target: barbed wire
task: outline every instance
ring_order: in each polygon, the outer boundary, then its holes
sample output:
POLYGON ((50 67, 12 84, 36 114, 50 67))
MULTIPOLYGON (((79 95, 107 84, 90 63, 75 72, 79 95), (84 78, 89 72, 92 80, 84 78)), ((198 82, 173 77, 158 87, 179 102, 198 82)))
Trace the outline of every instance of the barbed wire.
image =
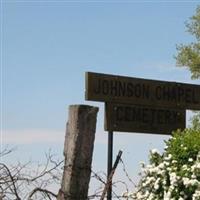
MULTIPOLYGON (((50 199, 56 199, 57 195, 47 189, 49 185, 53 182, 59 185, 61 180, 63 167, 63 161, 55 160, 52 154, 49 152, 46 156, 46 164, 42 165, 38 165, 35 170, 36 171, 29 172, 30 167, 28 166, 32 163, 30 161, 23 164, 19 163, 16 165, 11 165, 9 166, 4 163, 0 163, 0 200, 9 200, 14 198, 18 200, 25 199, 35 199, 39 200, 50 199), (27 195, 22 195, 22 191, 26 192, 26 190, 30 185, 33 189, 25 194, 27 195)), ((107 175, 105 172, 101 171, 96 172, 91 169, 91 178, 99 182, 99 186, 93 191, 93 193, 88 195, 88 200, 98 199, 99 200, 102 196, 102 194, 107 183, 107 175)), ((112 182, 112 199, 117 200, 128 199, 126 195, 120 194, 120 195, 115 191, 123 185, 124 189, 124 193, 129 194, 129 188, 127 182, 124 180, 117 180, 112 182)), ((126 167, 126 165, 122 158, 120 158, 117 169, 121 167, 126 179, 135 187, 136 185, 131 178, 126 167)), ((2 152, 0 152, 0 156, 6 156, 10 154, 13 150, 6 149, 2 152)))
MULTIPOLYGON (((92 175, 91 177, 96 179, 97 180, 101 183, 101 186, 96 190, 95 190, 94 194, 88 196, 88 199, 97 199, 101 198, 103 190, 103 186, 104 187, 106 183, 107 175, 103 172, 94 172, 92 169, 92 175), (102 173, 104 176, 103 178, 101 175, 102 173)), ((136 187, 136 185, 132 179, 131 178, 129 174, 125 164, 122 158, 120 158, 119 166, 121 163, 122 169, 123 173, 124 171, 125 176, 128 180, 133 186, 134 187, 136 187)), ((129 192, 128 184, 124 181, 120 180, 118 180, 112 183, 112 185, 113 188, 118 188, 119 183, 120 184, 124 185, 125 189, 124 193, 128 194, 129 192)), ((125 195, 118 195, 113 189, 112 194, 112 198, 113 200, 116 199, 120 200, 124 199, 128 199, 129 198, 125 195)))

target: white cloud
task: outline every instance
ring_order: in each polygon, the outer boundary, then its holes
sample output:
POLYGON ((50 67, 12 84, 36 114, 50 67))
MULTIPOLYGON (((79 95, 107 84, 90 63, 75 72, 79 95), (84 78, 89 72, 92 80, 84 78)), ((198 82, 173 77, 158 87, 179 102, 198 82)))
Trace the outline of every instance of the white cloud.
POLYGON ((52 130, 47 130, 29 129, 31 130, 26 129, 24 130, 4 130, 3 133, 2 139, 2 143, 7 145, 8 144, 24 144, 43 143, 63 143, 64 141, 65 132, 61 130, 62 131, 52 130))
MULTIPOLYGON (((38 129, 23 129, 21 130, 3 130, 2 133, 2 144, 6 145, 11 144, 21 144, 46 143, 52 143, 56 144, 57 143, 62 144, 64 143, 65 135, 65 130, 58 130, 38 129)), ((106 133, 101 130, 96 130, 95 142, 98 144, 106 144, 107 142, 107 133, 106 133)))
POLYGON ((139 65, 138 66, 138 70, 134 70, 137 68, 134 68, 133 74, 130 76, 139 77, 150 79, 153 79, 169 81, 182 82, 188 83, 199 84, 199 80, 191 80, 191 74, 187 67, 177 67, 174 63, 166 62, 155 63, 157 62, 153 63, 143 63, 139 65))

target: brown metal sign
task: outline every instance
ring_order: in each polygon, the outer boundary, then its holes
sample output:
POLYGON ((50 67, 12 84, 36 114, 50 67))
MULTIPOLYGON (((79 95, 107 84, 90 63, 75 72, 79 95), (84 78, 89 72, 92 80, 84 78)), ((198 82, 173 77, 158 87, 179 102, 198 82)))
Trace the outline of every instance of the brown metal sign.
POLYGON ((170 134, 174 131, 178 129, 184 129, 185 127, 186 117, 185 110, 175 109, 169 109, 152 107, 144 106, 137 106, 125 104, 106 103, 105 108, 105 130, 109 131, 132 132, 150 133, 165 134, 170 134))
POLYGON ((183 83, 172 82, 151 80, 111 75, 88 72, 86 74, 86 90, 85 97, 86 95, 86 100, 90 100, 108 102, 126 103, 130 104, 139 105, 156 106, 172 108, 180 108, 185 109, 200 110, 200 85, 187 84, 183 83))

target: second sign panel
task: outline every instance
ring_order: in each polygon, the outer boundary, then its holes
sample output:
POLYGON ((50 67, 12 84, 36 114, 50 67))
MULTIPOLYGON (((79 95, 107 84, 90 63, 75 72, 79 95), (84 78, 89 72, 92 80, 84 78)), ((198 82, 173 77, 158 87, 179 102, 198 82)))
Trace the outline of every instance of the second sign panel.
POLYGON ((156 107, 142 106, 125 104, 109 103, 105 103, 105 130, 109 131, 132 132, 152 133, 163 134, 171 134, 171 132, 176 130, 185 128, 186 120, 186 111, 179 109, 169 109, 156 107))

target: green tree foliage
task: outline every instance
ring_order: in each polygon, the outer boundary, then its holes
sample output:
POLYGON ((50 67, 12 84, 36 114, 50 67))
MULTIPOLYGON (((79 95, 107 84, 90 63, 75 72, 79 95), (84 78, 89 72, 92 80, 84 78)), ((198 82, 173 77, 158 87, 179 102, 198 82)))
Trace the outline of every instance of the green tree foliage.
MULTIPOLYGON (((191 78, 194 79, 200 79, 200 6, 198 6, 196 10, 196 13, 191 17, 189 22, 186 23, 186 27, 188 32, 195 37, 195 42, 187 45, 183 45, 183 44, 177 46, 177 56, 174 58, 176 58, 177 66, 183 66, 188 67, 191 73, 191 78)), ((191 121, 192 123, 192 128, 198 130, 196 129, 200 129, 200 114, 198 111, 193 117, 191 121)))
POLYGON ((195 37, 195 42, 186 45, 182 44, 178 45, 177 48, 177 56, 174 58, 176 58, 177 66, 181 66, 188 67, 191 72, 191 77, 192 79, 196 79, 200 78, 200 6, 198 6, 196 10, 196 11, 195 15, 191 17, 189 22, 186 23, 186 25, 187 31, 195 37))
POLYGON ((189 129, 185 129, 184 131, 176 131, 173 135, 172 139, 166 142, 167 147, 166 149, 166 153, 172 155, 172 159, 176 160, 180 167, 185 164, 188 164, 188 159, 191 158, 192 160, 196 160, 196 157, 200 151, 200 129, 196 129, 196 130, 193 128, 189 129))
POLYGON ((191 120, 192 124, 192 128, 195 130, 200 130, 200 112, 196 112, 196 113, 192 118, 191 120))

